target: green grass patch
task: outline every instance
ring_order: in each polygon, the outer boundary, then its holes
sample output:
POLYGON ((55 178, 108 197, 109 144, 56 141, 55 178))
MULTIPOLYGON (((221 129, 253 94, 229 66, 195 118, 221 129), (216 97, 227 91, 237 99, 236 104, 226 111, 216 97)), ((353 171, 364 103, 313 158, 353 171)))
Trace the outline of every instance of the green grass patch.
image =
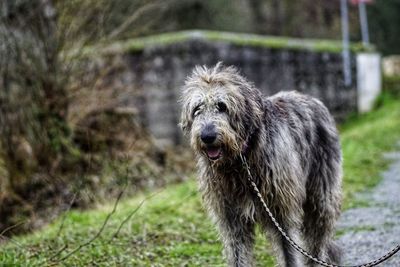
POLYGON ((393 95, 397 97, 400 97, 400 75, 396 75, 398 76, 384 76, 382 80, 383 84, 382 86, 384 91, 389 94, 393 95))
MULTIPOLYGON (((94 241, 62 261, 69 253, 95 236, 113 207, 112 203, 90 211, 72 211, 67 213, 64 220, 60 218, 50 225, 41 230, 28 235, 16 237, 0 248, 0 266, 165 266, 224 266, 221 250, 222 249, 215 230, 202 207, 200 197, 197 191, 196 183, 192 180, 179 185, 169 186, 158 193, 144 193, 122 201, 104 229, 103 233, 94 241), (118 235, 113 238, 118 228, 143 199, 153 194, 122 228, 118 235)), ((400 100, 382 97, 376 110, 368 114, 354 117, 340 127, 344 159, 344 207, 348 208, 361 204, 354 200, 354 194, 376 185, 380 180, 379 174, 388 164, 382 157, 383 152, 394 149, 394 145, 400 138, 400 100)), ((273 266, 275 260, 270 256, 271 249, 262 234, 258 231, 255 252, 258 266, 273 266)))
POLYGON ((368 232, 375 231, 376 229, 376 227, 371 225, 365 225, 367 226, 351 227, 344 229, 338 230, 336 233, 336 238, 338 238, 343 235, 350 232, 356 233, 361 232, 368 232))
POLYGON ((340 127, 344 164, 344 178, 343 182, 344 196, 344 209, 367 204, 362 200, 353 197, 355 193, 374 187, 381 180, 380 172, 388 166, 388 161, 382 157, 382 153, 396 149, 396 144, 400 139, 400 100, 391 97, 387 95, 383 95, 378 101, 376 110, 364 115, 359 115, 352 118, 340 127))
MULTIPOLYGON (((92 52, 98 55, 99 51, 103 54, 117 54, 119 53, 141 51, 145 48, 163 46, 181 43, 193 40, 199 40, 211 42, 221 42, 235 44, 233 45, 260 47, 275 49, 302 50, 317 52, 323 52, 340 53, 342 50, 342 43, 340 40, 308 39, 272 36, 266 36, 254 34, 211 31, 201 30, 193 30, 191 31, 185 31, 173 32, 115 42, 105 46, 99 47, 92 47, 86 48, 85 52, 90 54, 92 52)), ((352 52, 371 52, 375 50, 373 46, 366 47, 359 43, 352 43, 350 47, 352 52)))
MULTIPOLYGON (((190 181, 179 185, 170 186, 146 201, 143 205, 122 228, 117 236, 113 237, 122 221, 133 211, 148 194, 143 194, 134 198, 125 200, 119 203, 117 210, 110 220, 101 236, 90 244, 61 262, 57 262, 81 244, 93 237, 101 227, 107 215, 113 209, 112 205, 102 206, 95 210, 89 211, 72 211, 68 213, 64 220, 61 218, 42 230, 29 235, 15 238, 0 250, 0 266, 46 266, 54 264, 60 266, 87 266, 91 265, 108 266, 224 266, 221 251, 221 245, 217 238, 217 233, 202 207, 195 182, 190 181)), ((263 236, 259 233, 256 246, 257 256, 261 266, 270 266, 273 262, 269 248, 263 236)))

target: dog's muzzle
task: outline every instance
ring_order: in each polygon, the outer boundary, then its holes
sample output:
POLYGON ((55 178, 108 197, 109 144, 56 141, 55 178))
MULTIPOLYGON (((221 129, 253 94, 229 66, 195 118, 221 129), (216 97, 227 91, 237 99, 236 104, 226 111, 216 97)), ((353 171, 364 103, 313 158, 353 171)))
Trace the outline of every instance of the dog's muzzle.
POLYGON ((207 124, 203 129, 201 132, 200 137, 201 140, 204 145, 207 156, 212 160, 216 160, 220 158, 222 154, 222 150, 220 146, 216 144, 215 145, 217 138, 218 134, 216 130, 216 127, 212 124, 207 124))

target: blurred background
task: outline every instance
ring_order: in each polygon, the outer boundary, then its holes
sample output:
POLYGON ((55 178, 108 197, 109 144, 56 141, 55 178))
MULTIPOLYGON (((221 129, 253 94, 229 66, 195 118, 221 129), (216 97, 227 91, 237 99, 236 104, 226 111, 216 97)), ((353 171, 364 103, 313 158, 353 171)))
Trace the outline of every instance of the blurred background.
MULTIPOLYGON (((194 172, 193 158, 178 127, 180 109, 178 102, 180 89, 186 76, 195 65, 212 65, 222 60, 226 65, 234 65, 267 96, 282 90, 297 90, 317 97, 325 103, 334 115, 340 128, 346 129, 362 115, 377 119, 374 112, 388 102, 393 104, 384 114, 397 114, 400 89, 400 2, 396 0, 341 1, 337 0, 200 0, 0 0, 0 231, 2 237, 41 228, 71 208, 83 209, 111 201, 123 191, 126 196, 132 196, 192 179, 194 172)), ((379 151, 390 147, 396 139, 400 139, 398 119, 393 117, 393 122, 375 127, 376 135, 391 134, 379 151)), ((373 167, 373 176, 379 171, 371 161, 378 154, 371 154, 363 163, 373 167)))

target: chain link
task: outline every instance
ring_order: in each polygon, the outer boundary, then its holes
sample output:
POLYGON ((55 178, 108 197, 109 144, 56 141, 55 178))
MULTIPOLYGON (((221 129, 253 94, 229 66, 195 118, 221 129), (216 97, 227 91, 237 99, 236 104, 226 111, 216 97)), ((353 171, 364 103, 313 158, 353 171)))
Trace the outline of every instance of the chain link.
POLYGON ((398 245, 390 251, 381 257, 368 263, 357 265, 338 265, 330 263, 313 256, 297 244, 284 230, 280 225, 266 204, 251 174, 250 168, 244 156, 240 153, 240 157, 245 168, 246 168, 248 175, 248 179, 265 210, 275 226, 278 230, 291 246, 299 252, 306 257, 319 264, 326 267, 370 267, 375 266, 385 261, 397 253, 400 249, 400 245, 398 245))

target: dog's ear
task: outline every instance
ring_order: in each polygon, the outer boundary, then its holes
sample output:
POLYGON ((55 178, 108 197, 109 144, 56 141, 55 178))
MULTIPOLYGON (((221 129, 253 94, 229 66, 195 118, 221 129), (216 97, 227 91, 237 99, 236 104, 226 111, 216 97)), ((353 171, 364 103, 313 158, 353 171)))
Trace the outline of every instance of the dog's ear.
POLYGON ((180 121, 178 125, 186 136, 190 130, 192 122, 191 113, 191 109, 189 96, 190 96, 189 90, 190 86, 189 87, 191 77, 189 76, 186 80, 184 84, 180 89, 180 96, 178 102, 180 104, 181 110, 181 114, 180 121))
POLYGON ((182 97, 180 101, 179 101, 181 104, 181 116, 180 121, 178 124, 179 128, 180 127, 184 134, 186 134, 190 131, 191 119, 189 114, 190 114, 188 103, 183 102, 182 97))
POLYGON ((187 124, 181 122, 179 123, 178 124, 178 128, 179 126, 181 130, 185 133, 187 132, 187 128, 188 128, 187 124))

